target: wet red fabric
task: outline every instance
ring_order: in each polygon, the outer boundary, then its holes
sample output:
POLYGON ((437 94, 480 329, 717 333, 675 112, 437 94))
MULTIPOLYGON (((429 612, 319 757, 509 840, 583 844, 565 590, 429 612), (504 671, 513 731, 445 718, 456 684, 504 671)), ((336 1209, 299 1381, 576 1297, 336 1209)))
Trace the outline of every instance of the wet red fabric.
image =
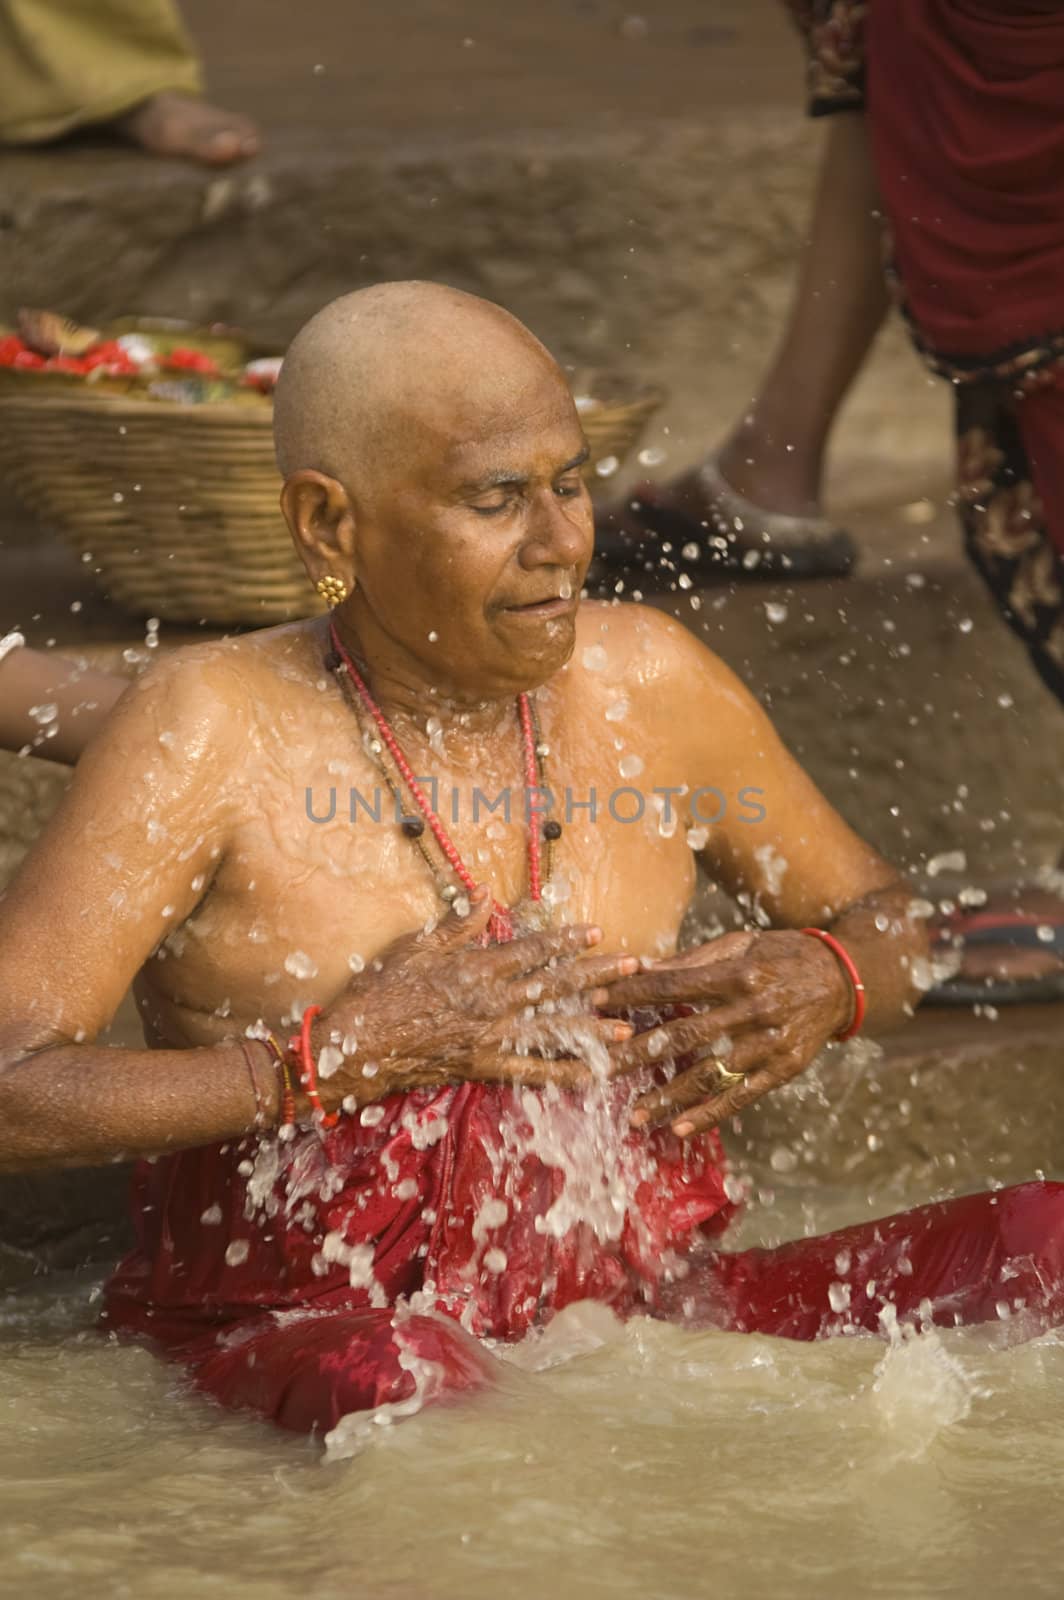
POLYGON ((473 1334, 511 1340, 574 1300, 595 1299, 624 1314, 657 1308, 663 1287, 704 1232, 722 1229, 730 1216, 721 1149, 715 1134, 683 1145, 667 1132, 644 1135, 628 1130, 628 1111, 638 1084, 615 1085, 592 1116, 578 1101, 476 1085, 392 1097, 368 1113, 371 1125, 349 1117, 325 1135, 306 1130, 290 1143, 267 1141, 186 1151, 138 1166, 133 1197, 138 1243, 107 1286, 105 1321, 113 1329, 147 1335, 190 1365, 200 1385, 227 1404, 250 1405, 293 1427, 323 1426, 342 1411, 410 1395, 416 1379, 398 1360, 403 1349, 443 1351, 450 1387, 468 1387, 480 1359, 444 1316, 473 1334), (392 1335, 391 1319, 398 1305, 407 1343, 392 1335), (587 1168, 572 1169, 572 1152, 584 1150, 587 1168), (593 1223, 571 1220, 574 1203, 593 1223))
MULTIPOLYGON (((613 1233, 551 1215, 567 1198, 564 1170, 521 1148, 534 1134, 539 1096, 516 1098, 511 1090, 468 1086, 384 1101, 382 1120, 369 1129, 350 1118, 325 1138, 306 1132, 289 1146, 263 1143, 185 1152, 139 1167, 134 1193, 139 1243, 107 1286, 107 1326, 146 1335, 186 1364, 198 1386, 227 1406, 249 1409, 295 1431, 327 1430, 347 1413, 388 1403, 454 1398, 490 1383, 494 1359, 473 1334, 512 1341, 577 1299, 608 1302, 621 1317, 645 1313, 738 1330, 810 1340, 848 1328, 876 1331, 884 1305, 946 1325, 982 1321, 1023 1309, 1055 1322, 1064 1316, 1064 1185, 1043 1183, 959 1199, 770 1250, 719 1252, 705 1242, 730 1216, 720 1146, 714 1136, 682 1146, 666 1132, 647 1137, 623 1132, 631 1090, 617 1092, 608 1115, 604 1166, 634 1183, 635 1205, 613 1233)), ((574 1101, 549 1121, 551 1139, 587 1137, 586 1113, 574 1101)), ((579 1201, 595 1212, 595 1194, 579 1201)))
POLYGON ((909 312, 923 341, 939 356, 983 363, 1064 329, 1064 7, 1035 6, 1019 0, 872 0, 866 15, 867 107, 878 179, 909 312))

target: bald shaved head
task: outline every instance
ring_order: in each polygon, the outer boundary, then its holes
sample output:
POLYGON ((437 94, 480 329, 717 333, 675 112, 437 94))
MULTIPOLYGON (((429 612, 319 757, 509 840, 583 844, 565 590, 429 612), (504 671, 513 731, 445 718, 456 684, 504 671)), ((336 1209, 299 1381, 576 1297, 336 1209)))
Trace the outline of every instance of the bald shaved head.
POLYGON ((410 429, 432 432, 444 424, 450 436, 474 396, 478 412, 491 405, 512 403, 524 385, 552 370, 561 384, 565 381, 546 349, 517 319, 497 305, 447 286, 413 281, 380 284, 337 298, 316 315, 298 332, 285 357, 275 395, 274 428, 278 466, 285 477, 304 469, 318 470, 344 483, 371 473, 410 446, 410 429))
POLYGON ((401 281, 359 291, 327 305, 296 337, 283 363, 275 401, 276 456, 286 480, 281 505, 311 580, 338 579, 348 594, 338 614, 378 678, 389 666, 397 682, 429 686, 464 704, 536 685, 564 664, 573 646, 577 601, 594 541, 590 503, 581 470, 589 451, 565 376, 545 349, 522 324, 498 306, 448 287, 401 281))

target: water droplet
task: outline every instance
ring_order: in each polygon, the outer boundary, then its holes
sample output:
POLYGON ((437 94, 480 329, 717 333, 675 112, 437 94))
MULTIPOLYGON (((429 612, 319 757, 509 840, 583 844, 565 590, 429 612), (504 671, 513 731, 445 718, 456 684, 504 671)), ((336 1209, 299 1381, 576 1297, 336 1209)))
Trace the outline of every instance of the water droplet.
POLYGON ((620 465, 619 459, 614 455, 607 455, 595 463, 595 472, 599 477, 604 478, 612 476, 618 469, 620 465))
POLYGON ((344 1052, 333 1044, 326 1044, 318 1055, 318 1073, 321 1078, 328 1078, 335 1074, 344 1063, 344 1052))
POLYGON ((597 644, 586 647, 583 651, 581 657, 582 664, 586 671, 599 672, 604 670, 608 663, 608 657, 605 649, 602 645, 597 644))
POLYGON ((291 951, 286 957, 283 964, 286 971, 291 975, 301 980, 309 979, 317 975, 318 967, 311 957, 301 950, 291 951))
POLYGON ((772 601, 763 603, 768 621, 773 624, 783 623, 788 618, 788 609, 786 605, 772 601))
POLYGON ((971 632, 974 625, 971 618, 964 618, 959 621, 958 626, 958 630, 965 635, 971 632))
POLYGON ((373 1127, 378 1125, 383 1121, 386 1114, 384 1106, 375 1104, 364 1107, 360 1116, 360 1124, 367 1127, 373 1127))
POLYGON ((34 721, 43 726, 55 721, 58 714, 58 708, 53 702, 30 707, 29 714, 34 721))
POLYGON ((249 1254, 249 1242, 245 1240, 234 1240, 227 1246, 224 1257, 226 1265, 237 1266, 244 1263, 247 1259, 249 1254))
POLYGON ((828 1287, 828 1299, 832 1310, 837 1313, 843 1312, 849 1308, 851 1301, 851 1287, 848 1283, 834 1282, 828 1287))
POLYGON ((770 1157, 770 1165, 773 1171, 780 1173, 787 1173, 792 1172, 798 1167, 798 1156, 792 1149, 780 1146, 773 1150, 770 1157))
POLYGON ((220 1204, 215 1203, 202 1212, 200 1220, 202 1224, 210 1226, 220 1224, 222 1220, 222 1209, 220 1204))
POLYGON ((434 643, 438 641, 438 632, 435 630, 430 630, 427 636, 429 642, 434 643))
POLYGON ((505 1271, 508 1263, 508 1257, 502 1249, 495 1247, 486 1251, 483 1259, 485 1269, 494 1274, 500 1274, 505 1271))
POLYGON ((621 776, 627 779, 639 776, 644 771, 644 763, 641 757, 634 753, 630 753, 622 757, 618 765, 618 769, 621 776))
POLYGON ((667 458, 666 452, 658 447, 647 447, 639 452, 637 458, 640 465, 653 467, 663 464, 667 458))
POLYGON ((625 719, 630 708, 628 699, 622 696, 607 707, 605 714, 605 719, 610 722, 618 722, 625 719))

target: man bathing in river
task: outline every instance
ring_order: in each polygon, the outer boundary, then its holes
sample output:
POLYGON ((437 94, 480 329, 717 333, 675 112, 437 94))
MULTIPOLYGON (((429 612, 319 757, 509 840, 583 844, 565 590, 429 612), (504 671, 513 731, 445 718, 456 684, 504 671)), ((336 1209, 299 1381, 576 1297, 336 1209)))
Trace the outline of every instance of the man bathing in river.
POLYGON ((915 998, 926 945, 907 890, 818 793, 733 675, 681 626, 651 609, 577 604, 593 541, 580 422, 559 369, 534 338, 501 309, 445 288, 385 285, 336 301, 302 330, 286 360, 275 408, 284 511, 310 578, 334 605, 332 616, 175 652, 132 687, 79 766, 72 789, 6 898, 0 929, 0 1153, 8 1170, 142 1157, 133 1183, 137 1246, 108 1284, 108 1327, 149 1336, 188 1366, 203 1391, 298 1429, 327 1428, 353 1409, 483 1384, 492 1360, 468 1333, 513 1340, 575 1299, 799 1337, 876 1324, 884 1305, 955 1321, 991 1316, 1002 1297, 1052 1316, 1059 1295, 1064 1189, 1049 1184, 961 1200, 772 1251, 718 1252, 705 1242, 731 1212, 715 1124, 803 1070, 833 1037, 901 1022, 915 998), (695 883, 696 853, 759 924, 676 958, 678 932, 695 883), (400 818, 311 820, 306 794, 394 792, 400 818), (559 816, 545 792, 606 796, 637 781, 643 796, 667 790, 681 825, 627 802, 559 816), (120 1051, 94 1043, 134 976, 149 1049, 120 1051), (729 805, 712 827, 687 828, 695 790, 759 790, 762 819, 729 805), (473 816, 472 791, 531 795, 545 809, 473 816), (636 1006, 657 1012, 643 1032, 616 1018, 636 1006))

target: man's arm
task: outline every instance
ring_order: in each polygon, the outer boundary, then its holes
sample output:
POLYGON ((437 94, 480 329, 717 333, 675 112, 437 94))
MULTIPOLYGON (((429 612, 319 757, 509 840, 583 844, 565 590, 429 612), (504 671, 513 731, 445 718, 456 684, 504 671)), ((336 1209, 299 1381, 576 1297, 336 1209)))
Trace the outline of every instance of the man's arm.
POLYGON ((0 641, 0 748, 16 752, 28 747, 40 757, 73 766, 130 684, 128 678, 89 667, 51 651, 43 652, 23 646, 4 652, 0 641))
MULTIPOLYGON (((233 727, 240 714, 240 689, 231 667, 208 647, 161 662, 133 686, 79 767, 70 790, 0 904, 0 1169, 90 1164, 242 1135, 254 1125, 257 1103, 240 1046, 181 1051, 122 1050, 94 1045, 141 965, 162 940, 192 912, 225 852, 233 811, 232 781, 223 756, 234 748, 233 727)), ((276 1098, 271 1074, 260 1073, 263 1095, 276 1098)))
MULTIPOLYGON (((653 725, 670 729, 670 752, 690 791, 692 819, 708 818, 702 856, 710 873, 746 906, 762 932, 735 934, 615 986, 612 998, 626 1005, 686 1003, 700 1008, 695 1015, 666 1025, 671 1055, 693 1052, 701 1058, 667 1086, 644 1097, 634 1121, 669 1120, 680 1135, 703 1131, 804 1070, 827 1041, 848 1028, 855 1014, 855 991, 843 963, 823 942, 796 931, 813 926, 831 932, 853 960, 866 991, 868 1029, 878 1031, 903 1021, 918 996, 918 966, 927 953, 927 932, 899 875, 852 832, 786 749, 760 706, 727 668, 679 625, 662 618, 659 667, 649 687, 653 725)), ((638 1040, 621 1052, 630 1061, 650 1059, 648 1042, 638 1040)))

